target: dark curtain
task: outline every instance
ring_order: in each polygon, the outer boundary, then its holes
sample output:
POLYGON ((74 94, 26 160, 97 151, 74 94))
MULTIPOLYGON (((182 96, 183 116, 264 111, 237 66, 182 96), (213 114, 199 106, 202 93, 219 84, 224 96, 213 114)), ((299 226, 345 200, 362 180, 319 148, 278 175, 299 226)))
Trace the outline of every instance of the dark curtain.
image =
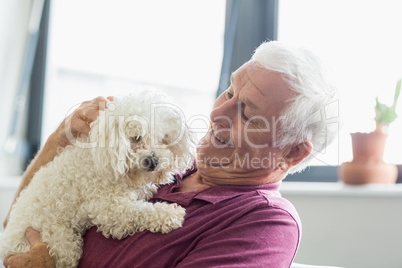
POLYGON ((226 13, 224 45, 224 52, 221 73, 217 95, 218 96, 229 87, 230 80, 230 76, 233 71, 249 60, 255 49, 263 42, 269 40, 277 40, 278 12, 278 0, 227 0, 226 5, 226 13))
POLYGON ((46 65, 47 45, 49 22, 50 0, 45 0, 41 20, 40 22, 39 35, 37 42, 34 58, 33 66, 30 77, 29 84, 28 120, 25 138, 26 138, 26 148, 24 156, 25 167, 27 166, 40 147, 41 142, 42 124, 42 117, 44 97, 45 79, 46 65))

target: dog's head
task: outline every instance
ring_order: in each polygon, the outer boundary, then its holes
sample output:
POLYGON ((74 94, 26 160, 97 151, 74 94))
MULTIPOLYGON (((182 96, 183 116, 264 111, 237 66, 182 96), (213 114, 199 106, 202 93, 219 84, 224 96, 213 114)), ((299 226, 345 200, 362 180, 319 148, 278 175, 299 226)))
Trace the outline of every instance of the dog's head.
POLYGON ((91 126, 90 141, 98 145, 91 149, 97 172, 101 174, 108 174, 114 178, 128 177, 132 184, 139 185, 150 183, 156 183, 161 184, 169 182, 172 176, 168 174, 182 172, 193 164, 195 141, 193 135, 186 124, 184 116, 179 108, 172 103, 166 95, 155 92, 141 92, 137 94, 115 98, 113 102, 108 104, 106 109, 91 126))

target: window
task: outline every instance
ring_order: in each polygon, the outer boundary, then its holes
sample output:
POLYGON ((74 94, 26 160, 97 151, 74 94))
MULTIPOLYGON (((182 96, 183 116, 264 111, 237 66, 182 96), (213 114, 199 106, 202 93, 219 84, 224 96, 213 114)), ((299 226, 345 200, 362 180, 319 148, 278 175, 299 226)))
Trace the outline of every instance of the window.
MULTIPOLYGON (((234 30, 244 33, 257 32, 256 27, 262 25, 272 29, 272 37, 267 36, 265 29, 259 30, 265 39, 276 39, 303 45, 318 53, 331 68, 340 89, 340 98, 337 104, 342 125, 340 129, 339 138, 330 148, 318 156, 313 164, 324 168, 322 173, 307 176, 322 177, 324 173, 336 180, 336 169, 338 165, 352 158, 350 132, 368 132, 374 129, 374 113, 375 97, 379 96, 383 102, 391 103, 396 81, 402 77, 402 39, 398 11, 400 7, 397 1, 386 0, 379 3, 363 1, 276 0, 268 1, 201 0, 197 1, 176 0, 167 2, 160 0, 140 1, 118 0, 112 2, 104 0, 68 1, 52 0, 51 10, 46 89, 42 140, 44 141, 66 115, 76 104, 99 95, 118 95, 127 93, 137 87, 157 87, 174 96, 193 128, 198 131, 199 137, 205 133, 210 110, 216 95, 222 63, 225 20, 225 3, 232 9, 226 11, 226 16, 241 4, 237 14, 253 14, 252 19, 246 17, 234 30), (258 7, 259 12, 251 12, 257 3, 265 7, 258 7), (254 20, 257 15, 262 16, 262 20, 254 20), (248 22, 253 28, 243 27, 248 22), (274 10, 271 14, 265 10, 274 10)), ((401 148, 402 142, 398 137, 402 135, 402 104, 398 104, 397 112, 400 116, 391 126, 384 159, 388 162, 402 164, 394 148, 401 148)), ((248 59, 251 51, 236 51, 237 47, 244 48, 244 43, 253 48, 249 36, 239 35, 241 41, 234 39, 233 51, 236 57, 248 59)), ((230 23, 232 17, 226 17, 226 24, 230 23)), ((242 18, 235 15, 233 22, 242 18)))
MULTIPOLYGON (((369 1, 357 0, 353 1, 341 0, 331 1, 309 0, 286 0, 279 3, 278 39, 282 41, 291 42, 306 46, 319 54, 330 68, 339 87, 340 92, 339 105, 339 113, 341 121, 341 126, 338 140, 325 152, 317 158, 314 164, 335 166, 352 159, 350 132, 369 132, 375 129, 374 114, 375 99, 377 95, 381 101, 391 105, 397 80, 402 78, 402 25, 400 21, 400 12, 402 5, 399 1, 369 1)), ((384 158, 386 162, 401 164, 402 160, 396 148, 402 148, 402 116, 402 102, 400 101, 397 108, 398 118, 391 125, 384 158)))
POLYGON ((120 0, 113 1, 101 0, 71 1, 55 0, 51 4, 47 80, 44 111, 42 140, 44 141, 66 115, 68 111, 74 109, 74 104, 99 96, 120 95, 128 93, 136 88, 158 88, 173 96, 176 102, 182 109, 190 126, 200 135, 206 132, 209 120, 209 113, 214 101, 218 84, 223 52, 223 42, 225 18, 225 0, 201 0, 197 1, 175 0, 171 1, 155 0, 142 1, 120 0))

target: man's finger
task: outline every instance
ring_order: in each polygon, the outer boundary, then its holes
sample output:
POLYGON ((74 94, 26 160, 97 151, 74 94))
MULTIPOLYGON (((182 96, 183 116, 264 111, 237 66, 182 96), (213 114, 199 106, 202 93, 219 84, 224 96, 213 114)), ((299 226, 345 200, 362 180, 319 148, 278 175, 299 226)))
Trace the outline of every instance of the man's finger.
POLYGON ((10 265, 10 258, 13 256, 8 256, 4 258, 3 263, 4 266, 7 267, 10 265))
POLYGON ((32 248, 35 244, 42 242, 40 233, 35 230, 31 227, 28 227, 26 231, 25 236, 29 243, 32 248))

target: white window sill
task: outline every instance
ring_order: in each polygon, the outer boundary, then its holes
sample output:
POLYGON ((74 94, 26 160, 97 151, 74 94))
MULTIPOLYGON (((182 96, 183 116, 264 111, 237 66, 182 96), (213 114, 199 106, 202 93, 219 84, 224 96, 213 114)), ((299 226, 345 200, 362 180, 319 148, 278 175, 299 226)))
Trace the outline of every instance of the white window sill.
POLYGON ((402 184, 382 184, 352 185, 347 185, 341 182, 329 183, 331 182, 286 182, 286 178, 282 183, 280 188, 280 192, 284 195, 294 195, 317 196, 338 196, 343 197, 347 196, 356 197, 362 196, 363 197, 402 197, 402 184))
POLYGON ((17 189, 19 185, 21 180, 21 176, 0 176, 0 189, 10 190, 14 189, 15 190, 17 189))
MULTIPOLYGON (((280 192, 285 195, 305 195, 312 196, 310 195, 323 196, 364 196, 394 197, 402 197, 402 184, 383 184, 351 185, 347 185, 341 182, 288 182, 284 180, 280 188, 280 192)), ((20 176, 9 176, 0 178, 0 189, 16 190, 20 184, 21 178, 20 176)))

